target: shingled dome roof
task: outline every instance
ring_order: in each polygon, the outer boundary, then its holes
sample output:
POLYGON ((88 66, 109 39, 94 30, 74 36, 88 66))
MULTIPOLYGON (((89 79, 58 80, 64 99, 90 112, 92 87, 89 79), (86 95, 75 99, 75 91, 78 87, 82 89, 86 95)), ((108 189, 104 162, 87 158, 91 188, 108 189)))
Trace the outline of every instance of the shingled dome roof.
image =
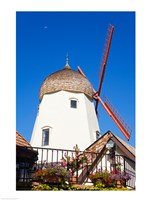
POLYGON ((78 92, 83 93, 88 96, 88 97, 93 98, 93 89, 91 84, 86 78, 82 76, 79 72, 72 70, 68 64, 66 64, 66 65, 63 69, 56 72, 48 76, 44 81, 40 89, 40 100, 43 98, 44 94, 47 94, 63 90, 64 91, 78 92))

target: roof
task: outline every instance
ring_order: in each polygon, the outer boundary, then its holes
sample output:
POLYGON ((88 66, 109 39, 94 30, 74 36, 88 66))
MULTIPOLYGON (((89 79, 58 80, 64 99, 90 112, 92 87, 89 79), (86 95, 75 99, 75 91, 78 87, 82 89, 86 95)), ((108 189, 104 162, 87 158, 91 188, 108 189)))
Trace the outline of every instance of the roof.
POLYGON ((110 139, 114 141, 124 153, 127 157, 133 160, 135 160, 135 148, 130 145, 120 138, 110 131, 107 132, 96 141, 87 148, 86 151, 99 152, 99 153, 104 149, 106 144, 107 144, 110 139))
POLYGON ((115 137, 128 149, 134 156, 135 154, 135 148, 127 143, 123 140, 117 136, 115 134, 115 137))
POLYGON ((93 93, 94 95, 93 88, 90 82, 78 72, 71 69, 69 65, 66 65, 63 69, 56 72, 48 76, 43 82, 40 89, 40 100, 43 98, 44 94, 48 94, 59 91, 63 90, 64 91, 68 91, 84 93, 86 95, 91 98, 93 98, 93 93))
POLYGON ((16 145, 19 146, 27 147, 31 147, 31 146, 25 139, 22 135, 17 132, 19 131, 16 131, 16 145))

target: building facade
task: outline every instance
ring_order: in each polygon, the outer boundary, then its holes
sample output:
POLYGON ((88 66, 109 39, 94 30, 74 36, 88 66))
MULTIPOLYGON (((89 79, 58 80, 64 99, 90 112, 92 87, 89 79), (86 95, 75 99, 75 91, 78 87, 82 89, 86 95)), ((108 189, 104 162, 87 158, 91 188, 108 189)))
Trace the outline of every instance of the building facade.
POLYGON ((78 72, 71 69, 69 65, 67 60, 64 68, 48 76, 44 81, 40 89, 40 102, 38 111, 35 123, 32 134, 31 141, 31 145, 35 147, 49 148, 64 149, 72 149, 77 143, 81 150, 83 150, 97 139, 100 132, 97 118, 94 106, 93 93, 93 88, 90 82, 78 72))

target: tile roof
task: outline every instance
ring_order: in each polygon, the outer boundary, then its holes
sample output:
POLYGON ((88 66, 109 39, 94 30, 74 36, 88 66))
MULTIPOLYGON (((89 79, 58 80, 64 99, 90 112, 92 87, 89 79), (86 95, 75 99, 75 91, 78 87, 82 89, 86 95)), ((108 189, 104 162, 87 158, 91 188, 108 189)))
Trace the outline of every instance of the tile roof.
POLYGON ((31 147, 31 146, 25 139, 22 135, 17 132, 19 131, 16 131, 16 145, 18 146, 22 146, 31 147))
POLYGON ((93 93, 94 95, 93 88, 90 82, 78 72, 71 69, 67 66, 65 66, 65 68, 54 73, 48 76, 43 82, 40 89, 40 100, 43 98, 44 94, 47 94, 60 91, 63 90, 63 91, 80 92, 86 94, 88 97, 93 98, 93 93))

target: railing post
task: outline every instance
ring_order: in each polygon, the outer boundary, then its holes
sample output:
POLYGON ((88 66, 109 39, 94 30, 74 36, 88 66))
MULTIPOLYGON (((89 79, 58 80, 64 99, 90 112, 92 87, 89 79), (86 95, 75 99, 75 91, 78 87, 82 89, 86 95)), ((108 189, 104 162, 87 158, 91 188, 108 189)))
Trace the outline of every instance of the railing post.
POLYGON ((78 156, 76 159, 76 184, 78 184, 78 156))
MULTIPOLYGON (((124 162, 124 173, 126 173, 125 162, 125 156, 123 156, 124 162)), ((126 186, 126 179, 125 181, 125 188, 126 186)))
POLYGON ((125 156, 123 156, 124 162, 124 174, 126 172, 125 163, 125 156))

